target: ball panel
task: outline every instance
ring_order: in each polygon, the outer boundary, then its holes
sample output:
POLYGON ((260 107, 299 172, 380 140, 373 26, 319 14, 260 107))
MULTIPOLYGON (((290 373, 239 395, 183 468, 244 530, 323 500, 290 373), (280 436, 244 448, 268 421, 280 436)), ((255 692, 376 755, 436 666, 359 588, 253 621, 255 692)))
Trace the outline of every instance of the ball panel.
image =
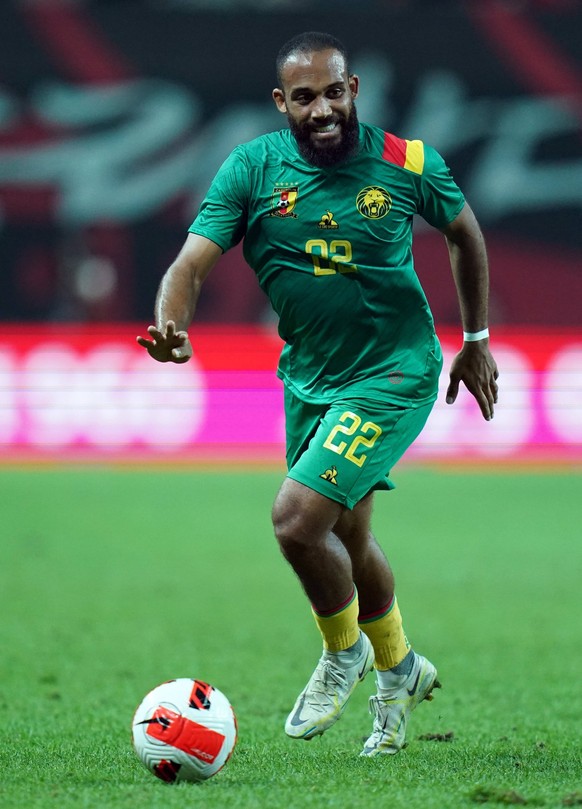
POLYGON ((172 783, 179 780, 179 773, 182 765, 173 761, 163 759, 160 761, 152 765, 152 771, 155 776, 168 783, 172 783))

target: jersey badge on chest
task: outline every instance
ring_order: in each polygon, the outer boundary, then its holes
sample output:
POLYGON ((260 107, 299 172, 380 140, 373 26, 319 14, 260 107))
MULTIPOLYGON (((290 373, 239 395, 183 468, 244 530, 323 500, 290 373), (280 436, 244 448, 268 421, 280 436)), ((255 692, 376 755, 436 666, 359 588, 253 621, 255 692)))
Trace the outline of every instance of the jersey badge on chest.
POLYGON ((298 186, 278 186, 273 189, 271 201, 271 208, 270 215, 285 218, 297 218, 297 214, 293 211, 296 205, 298 194, 298 186))
POLYGON ((331 230, 335 230, 339 228, 338 223, 333 219, 333 214, 334 213, 327 209, 325 213, 318 224, 319 229, 331 230))
POLYGON ((371 219, 380 219, 388 214, 392 206, 392 199, 389 193, 383 188, 379 186, 369 186, 362 189, 356 196, 356 206, 360 214, 366 218, 371 219))

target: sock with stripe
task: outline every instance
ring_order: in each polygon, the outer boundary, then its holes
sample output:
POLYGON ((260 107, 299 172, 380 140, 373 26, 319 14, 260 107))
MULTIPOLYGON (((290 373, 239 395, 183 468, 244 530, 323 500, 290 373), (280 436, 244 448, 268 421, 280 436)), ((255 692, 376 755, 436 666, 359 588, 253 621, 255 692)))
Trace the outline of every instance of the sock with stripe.
POLYGON ((358 615, 359 611, 357 591, 354 587, 348 599, 338 605, 334 609, 323 612, 317 610, 312 605, 312 610, 315 621, 322 636, 324 648, 327 652, 335 653, 346 650, 353 646, 359 638, 358 615))
MULTIPOLYGON (((374 648, 376 661, 375 666, 377 670, 382 671, 393 669, 401 664, 410 671, 413 659, 413 653, 409 657, 410 645, 403 631, 402 620, 396 597, 394 595, 390 602, 378 611, 364 615, 359 616, 359 626, 368 636, 374 648)), ((397 674, 404 674, 404 671, 398 671, 397 674)))

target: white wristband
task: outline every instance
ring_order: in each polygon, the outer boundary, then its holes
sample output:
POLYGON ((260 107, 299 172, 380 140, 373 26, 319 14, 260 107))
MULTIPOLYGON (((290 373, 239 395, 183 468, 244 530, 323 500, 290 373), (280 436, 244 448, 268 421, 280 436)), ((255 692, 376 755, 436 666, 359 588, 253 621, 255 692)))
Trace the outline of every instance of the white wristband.
POLYGON ((489 329, 485 328, 477 332, 463 332, 463 338, 465 342, 473 342, 488 338, 489 336, 489 329))

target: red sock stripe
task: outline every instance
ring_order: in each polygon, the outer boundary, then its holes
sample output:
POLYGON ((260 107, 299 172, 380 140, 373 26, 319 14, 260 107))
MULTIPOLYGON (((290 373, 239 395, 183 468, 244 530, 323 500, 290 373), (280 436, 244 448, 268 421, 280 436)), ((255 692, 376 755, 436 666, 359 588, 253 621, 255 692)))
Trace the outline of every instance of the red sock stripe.
POLYGON ((313 605, 312 606, 313 611, 320 617, 332 617, 339 613, 351 604, 356 596, 356 591, 353 587, 351 594, 346 600, 336 607, 335 607, 330 610, 323 611, 319 610, 313 605))
POLYGON ((396 600, 394 595, 388 604, 378 610, 364 615, 360 614, 358 619, 358 623, 367 623, 381 618, 388 614, 392 609, 396 600))

